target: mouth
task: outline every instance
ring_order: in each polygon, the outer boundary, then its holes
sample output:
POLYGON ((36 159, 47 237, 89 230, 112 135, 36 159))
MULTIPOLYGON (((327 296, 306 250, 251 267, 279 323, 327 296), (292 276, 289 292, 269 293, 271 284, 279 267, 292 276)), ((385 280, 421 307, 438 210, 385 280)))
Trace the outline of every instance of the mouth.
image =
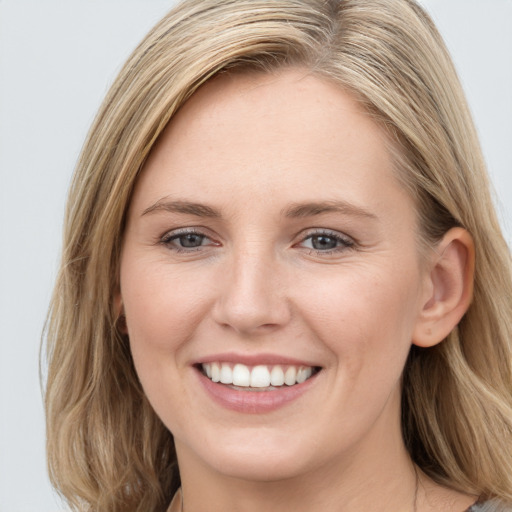
POLYGON ((197 365, 198 370, 213 383, 218 383, 223 384, 232 389, 243 391, 273 391, 285 388, 290 388, 296 386, 305 382, 318 373, 321 369, 320 367, 296 365, 282 365, 278 364, 272 365, 246 365, 241 363, 219 362, 202 363, 197 365))

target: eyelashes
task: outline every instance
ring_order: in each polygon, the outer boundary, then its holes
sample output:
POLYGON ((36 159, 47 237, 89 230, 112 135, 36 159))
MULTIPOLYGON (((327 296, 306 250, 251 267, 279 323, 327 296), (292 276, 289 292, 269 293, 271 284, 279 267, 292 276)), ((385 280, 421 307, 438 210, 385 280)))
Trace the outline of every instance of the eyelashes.
POLYGON ((335 252, 342 252, 348 249, 354 248, 355 242, 349 237, 341 233, 334 231, 322 229, 307 232, 300 242, 294 245, 296 247, 302 247, 311 251, 325 255, 335 252))
POLYGON ((220 243, 214 241, 204 233, 195 228, 189 228, 185 229, 178 229, 165 234, 161 239, 161 244, 178 253, 189 252, 194 252, 208 246, 220 246, 220 243))
MULTIPOLYGON (((355 248, 355 241, 350 237, 342 233, 333 230, 314 228, 300 234, 298 242, 294 243, 292 247, 305 250, 308 254, 323 255, 328 255, 336 253, 341 253, 355 248)), ((219 247, 223 244, 215 240, 201 229, 195 228, 184 228, 171 231, 163 235, 160 240, 160 243, 169 249, 177 253, 195 253, 198 251, 207 250, 213 247, 219 247)))

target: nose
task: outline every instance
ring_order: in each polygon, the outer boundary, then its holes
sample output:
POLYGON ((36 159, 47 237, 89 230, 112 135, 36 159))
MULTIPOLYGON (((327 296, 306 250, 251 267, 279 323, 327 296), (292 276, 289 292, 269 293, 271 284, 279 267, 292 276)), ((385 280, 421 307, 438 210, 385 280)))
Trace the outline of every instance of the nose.
POLYGON ((290 305, 286 294, 285 273, 272 256, 262 254, 260 251, 247 251, 234 256, 224 270, 217 298, 213 310, 214 320, 225 328, 229 328, 240 334, 249 335, 255 335, 267 333, 285 325, 289 322, 291 315, 290 305))

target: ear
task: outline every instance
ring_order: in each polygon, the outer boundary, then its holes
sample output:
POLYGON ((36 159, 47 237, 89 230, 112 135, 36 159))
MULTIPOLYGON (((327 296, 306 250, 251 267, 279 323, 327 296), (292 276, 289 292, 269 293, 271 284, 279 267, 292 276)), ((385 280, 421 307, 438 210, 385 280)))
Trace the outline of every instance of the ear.
POLYGON ((426 298, 413 332, 413 344, 422 347, 430 347, 442 342, 459 322, 469 307, 472 298, 475 257, 474 245, 472 237, 465 229, 456 227, 450 230, 445 234, 441 241, 432 252, 432 257, 429 263, 430 274, 427 279, 426 298))
POLYGON ((117 290, 114 295, 114 313, 116 320, 115 325, 120 334, 127 335, 128 332, 124 310, 124 307, 120 290, 117 290))

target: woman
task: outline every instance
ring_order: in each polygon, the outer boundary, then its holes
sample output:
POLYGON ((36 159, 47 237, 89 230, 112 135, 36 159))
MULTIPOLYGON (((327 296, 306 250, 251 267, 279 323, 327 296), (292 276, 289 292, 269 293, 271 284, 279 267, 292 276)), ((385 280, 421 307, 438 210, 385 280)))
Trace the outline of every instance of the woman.
POLYGON ((134 52, 111 89, 90 132, 74 178, 67 211, 63 260, 50 314, 47 404, 49 467, 54 484, 76 510, 126 511, 307 510, 451 511, 510 510, 512 502, 512 452, 511 285, 509 253, 496 220, 476 135, 453 67, 438 33, 423 10, 411 0, 293 1, 185 1, 161 21, 134 52))

